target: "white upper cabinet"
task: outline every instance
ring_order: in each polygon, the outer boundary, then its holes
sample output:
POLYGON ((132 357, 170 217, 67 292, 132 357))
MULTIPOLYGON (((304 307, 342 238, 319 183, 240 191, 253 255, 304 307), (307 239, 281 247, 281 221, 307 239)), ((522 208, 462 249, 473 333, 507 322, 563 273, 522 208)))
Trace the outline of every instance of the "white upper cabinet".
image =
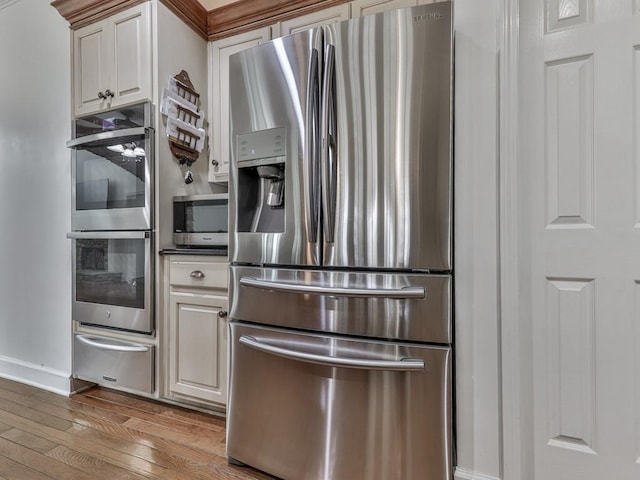
POLYGON ((209 182, 222 183, 227 183, 229 175, 230 150, 229 135, 229 77, 228 73, 229 57, 233 54, 254 46, 271 39, 271 26, 259 29, 209 43, 210 75, 210 110, 211 114, 210 129, 211 156, 209 168, 209 182))
POLYGON ((325 25, 350 19, 350 4, 346 3, 305 15, 280 22, 276 28, 277 32, 274 32, 274 37, 282 36, 294 33, 318 26, 325 25))
POLYGON ((431 0, 353 0, 351 3, 351 16, 354 18, 372 14, 380 13, 386 11, 397 9, 410 7, 428 3, 435 3, 431 0))
POLYGON ((152 93, 152 55, 150 2, 145 2, 106 19, 76 30, 73 35, 74 79, 74 114, 77 116, 136 102, 151 99, 152 93))

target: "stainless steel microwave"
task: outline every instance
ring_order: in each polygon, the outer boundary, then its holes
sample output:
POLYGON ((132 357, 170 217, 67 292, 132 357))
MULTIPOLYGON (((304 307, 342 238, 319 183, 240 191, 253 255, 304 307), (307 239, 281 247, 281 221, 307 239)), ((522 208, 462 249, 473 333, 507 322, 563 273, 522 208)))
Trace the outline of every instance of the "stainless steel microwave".
POLYGON ((173 201, 174 242, 176 246, 195 247, 212 247, 228 245, 228 193, 220 194, 207 194, 183 196, 174 196, 173 201))

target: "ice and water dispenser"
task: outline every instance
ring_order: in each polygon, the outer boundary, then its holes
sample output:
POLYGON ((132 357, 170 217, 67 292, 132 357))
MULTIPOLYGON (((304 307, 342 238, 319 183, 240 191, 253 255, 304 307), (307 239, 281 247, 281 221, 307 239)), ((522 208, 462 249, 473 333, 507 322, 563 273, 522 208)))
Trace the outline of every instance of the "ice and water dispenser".
POLYGON ((238 199, 237 226, 238 232, 253 232, 276 233, 284 231, 285 201, 285 170, 286 148, 285 127, 269 129, 241 134, 237 135, 238 169, 238 182, 237 193, 238 199))

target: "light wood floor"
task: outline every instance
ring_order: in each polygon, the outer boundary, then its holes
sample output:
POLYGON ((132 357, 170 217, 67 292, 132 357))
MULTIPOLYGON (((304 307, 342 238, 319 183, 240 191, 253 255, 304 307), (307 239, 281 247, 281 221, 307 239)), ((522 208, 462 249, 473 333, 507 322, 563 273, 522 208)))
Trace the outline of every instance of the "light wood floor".
POLYGON ((264 480, 272 478, 251 469, 228 465, 225 455, 225 422, 222 418, 143 399, 102 388, 94 388, 69 398, 0 378, 0 480, 75 480, 79 479, 104 480, 185 479, 264 480))

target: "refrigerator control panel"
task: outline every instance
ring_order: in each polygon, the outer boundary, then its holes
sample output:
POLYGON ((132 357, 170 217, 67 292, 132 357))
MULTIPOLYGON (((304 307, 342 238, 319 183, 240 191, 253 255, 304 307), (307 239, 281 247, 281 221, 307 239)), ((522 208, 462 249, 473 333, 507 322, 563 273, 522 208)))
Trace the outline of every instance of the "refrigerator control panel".
POLYGON ((278 157, 277 163, 283 162, 286 154, 286 132, 285 127, 278 127, 269 129, 251 132, 238 135, 237 139, 238 145, 238 159, 240 168, 248 166, 263 163, 262 160, 278 157))

